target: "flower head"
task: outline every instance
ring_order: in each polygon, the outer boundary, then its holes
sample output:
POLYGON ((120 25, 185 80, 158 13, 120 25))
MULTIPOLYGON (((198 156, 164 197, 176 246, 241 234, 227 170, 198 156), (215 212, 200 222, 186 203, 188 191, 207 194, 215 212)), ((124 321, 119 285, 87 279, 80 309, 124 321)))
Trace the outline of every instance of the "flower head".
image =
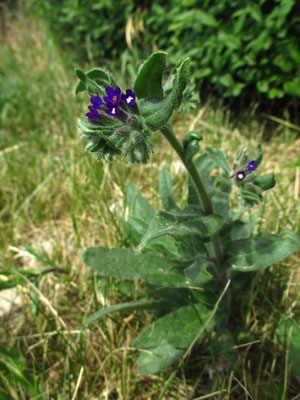
POLYGON ((246 176, 246 174, 242 171, 238 171, 236 175, 236 178, 238 181, 242 181, 246 176))
POLYGON ((86 113, 86 117, 89 119, 96 119, 100 118, 99 112, 92 106, 88 106, 88 109, 91 111, 88 113, 86 113))
POLYGON ((122 99, 126 104, 126 105, 130 106, 134 106, 135 104, 135 92, 133 90, 129 89, 127 89, 126 92, 126 94, 122 94, 122 99))
POLYGON ((249 162, 247 166, 246 165, 247 170, 252 171, 254 170, 259 166, 257 165, 255 160, 253 160, 249 162))
POLYGON ((91 99, 90 99, 94 109, 98 110, 99 109, 104 105, 104 103, 100 96, 99 95, 98 93, 96 96, 92 96, 91 99))
POLYGON ((120 113, 121 112, 117 105, 116 105, 112 103, 108 102, 106 105, 107 108, 104 110, 106 114, 111 115, 109 116, 117 117, 120 113))
POLYGON ((120 103, 122 99, 121 93, 121 89, 117 86, 114 90, 112 87, 106 87, 105 92, 106 90, 107 96, 103 98, 106 103, 109 104, 109 103, 116 104, 120 104, 120 103))

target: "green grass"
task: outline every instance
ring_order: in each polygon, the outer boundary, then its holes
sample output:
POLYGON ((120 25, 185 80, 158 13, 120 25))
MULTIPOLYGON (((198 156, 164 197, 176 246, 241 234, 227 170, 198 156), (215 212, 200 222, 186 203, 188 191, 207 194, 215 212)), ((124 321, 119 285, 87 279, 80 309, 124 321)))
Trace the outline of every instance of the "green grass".
MULTIPOLYGON (((236 307, 237 320, 232 327, 239 338, 233 362, 231 353, 223 355, 205 344, 196 351, 187 367, 146 377, 136 375, 136 356, 130 345, 132 340, 151 319, 151 313, 142 312, 113 316, 83 329, 83 318, 105 305, 143 298, 146 294, 141 283, 131 283, 99 278, 82 264, 79 253, 87 246, 102 245, 109 247, 130 245, 123 236, 119 220, 126 215, 125 184, 127 179, 136 184, 154 207, 159 209, 158 182, 159 164, 170 165, 179 203, 184 203, 186 194, 185 174, 175 170, 178 160, 158 133, 153 140, 158 150, 147 165, 130 166, 121 160, 111 164, 98 164, 85 152, 76 123, 77 117, 85 113, 88 100, 84 95, 74 98, 75 75, 66 55, 61 54, 47 36, 41 23, 23 18, 11 23, 0 53, 2 63, 0 69, 0 237, 1 286, 16 285, 23 299, 22 307, 14 307, 10 314, 2 318, 0 328, 0 399, 207 399, 299 399, 299 386, 289 367, 288 353, 279 343, 276 330, 280 317, 284 315, 299 317, 298 297, 300 281, 298 271, 299 253, 260 274, 236 307), (116 204, 117 208, 111 212, 109 207, 116 204)), ((277 188, 267 195, 263 206, 254 210, 259 222, 257 233, 277 233, 287 225, 299 234, 299 205, 300 167, 291 166, 299 157, 299 133, 284 122, 276 123, 264 118, 256 119, 250 109, 247 123, 235 122, 228 111, 211 103, 200 106, 190 117, 178 116, 174 119, 175 129, 180 139, 188 128, 202 129, 206 144, 220 147, 228 152, 231 160, 241 143, 254 149, 267 133, 270 138, 263 143, 265 155, 262 167, 266 174, 276 172, 277 188)), ((238 206, 233 194, 233 204, 238 206)))

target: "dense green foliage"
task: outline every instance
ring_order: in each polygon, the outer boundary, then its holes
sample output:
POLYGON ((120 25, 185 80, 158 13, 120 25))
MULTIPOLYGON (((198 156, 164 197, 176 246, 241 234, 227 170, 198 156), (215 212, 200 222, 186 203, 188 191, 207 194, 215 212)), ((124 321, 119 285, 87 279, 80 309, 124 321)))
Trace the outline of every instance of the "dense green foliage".
POLYGON ((34 9, 46 19, 59 41, 72 46, 78 56, 103 62, 103 58, 116 59, 125 54, 128 60, 128 44, 134 55, 141 59, 155 48, 167 51, 173 64, 180 58, 191 56, 193 60, 194 74, 198 85, 212 88, 223 96, 238 96, 242 93, 261 94, 271 99, 287 96, 300 96, 300 53, 298 40, 300 33, 300 5, 294 0, 272 0, 248 1, 228 0, 216 1, 178 0, 158 1, 150 0, 141 4, 133 0, 109 1, 105 0, 89 1, 70 0, 37 2, 36 0, 27 0, 35 5, 34 9))

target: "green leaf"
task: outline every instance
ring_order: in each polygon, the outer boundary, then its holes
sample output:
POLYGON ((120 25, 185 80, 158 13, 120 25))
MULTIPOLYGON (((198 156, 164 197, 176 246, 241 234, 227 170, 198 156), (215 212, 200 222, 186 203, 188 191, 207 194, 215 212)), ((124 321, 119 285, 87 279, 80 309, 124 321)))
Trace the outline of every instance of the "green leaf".
POLYGON ((204 325, 208 320, 211 315, 211 310, 201 304, 198 303, 193 305, 182 307, 175 311, 159 319, 146 328, 134 341, 133 346, 142 350, 139 357, 138 370, 140 374, 156 373, 178 361, 201 331, 198 340, 202 340, 213 328, 216 322, 216 318, 214 316, 204 328, 204 325), (166 354, 166 349, 170 354, 166 354))
POLYGON ((212 197, 212 201, 214 213, 222 217, 226 223, 230 222, 232 218, 232 213, 230 207, 229 199, 229 195, 226 193, 217 193, 212 197))
POLYGON ((170 94, 164 98, 155 97, 143 98, 140 100, 138 102, 139 109, 141 114, 144 118, 146 125, 152 129, 157 129, 161 127, 167 123, 173 112, 175 108, 179 106, 181 102, 183 92, 188 82, 189 76, 189 59, 185 59, 179 67, 176 74, 173 88, 170 94))
POLYGON ((214 188, 216 192, 221 193, 230 193, 232 188, 232 182, 229 178, 229 176, 225 177, 223 174, 217 176, 214 181, 214 188))
POLYGON ((231 227, 230 234, 231 241, 237 241, 250 238, 252 230, 252 226, 248 221, 247 223, 240 220, 235 220, 237 221, 234 221, 231 227))
POLYGON ((240 188, 238 195, 239 195, 239 199, 242 204, 243 205, 247 206, 252 206, 255 204, 260 204, 263 198, 259 193, 256 193, 256 189, 254 185, 252 185, 251 189, 253 189, 253 191, 247 190, 243 188, 240 188))
POLYGON ((109 307, 104 307, 100 310, 94 313, 86 319, 83 323, 86 326, 95 321, 104 317, 104 316, 123 311, 130 311, 148 309, 158 309, 165 308, 169 304, 165 301, 137 301, 133 302, 128 302, 111 306, 109 307))
POLYGON ((264 191, 268 190, 274 187, 276 183, 275 177, 273 173, 272 175, 264 176, 260 176, 256 177, 253 183, 258 186, 264 191))
POLYGON ((142 64, 140 68, 137 76, 133 85, 133 89, 135 92, 138 99, 142 99, 148 97, 154 97, 163 98, 163 91, 161 82, 163 73, 165 70, 166 57, 167 53, 160 51, 154 53, 142 64))
POLYGON ((207 270, 208 267, 214 268, 213 264, 209 262, 204 258, 200 257, 202 258, 199 258, 192 264, 184 270, 185 275, 196 284, 198 285, 202 285, 206 283, 212 279, 213 277, 207 270))
POLYGON ((75 90, 75 94, 76 96, 79 92, 84 91, 85 91, 85 84, 80 80, 79 80, 75 87, 74 92, 75 90))
POLYGON ((193 286, 193 282, 186 278, 183 274, 175 272, 172 269, 174 266, 172 262, 167 259, 155 254, 149 253, 141 255, 136 255, 133 250, 117 248, 115 249, 110 249, 99 247, 91 247, 83 251, 82 255, 82 259, 85 264, 103 276, 111 276, 116 278, 133 280, 138 279, 142 279, 147 282, 156 285, 167 287, 189 287, 193 286))
MULTIPOLYGON (((215 162, 207 153, 203 153, 197 158, 194 161, 195 166, 208 192, 212 189, 213 181, 209 175, 212 169, 217 167, 215 162)), ((188 174, 188 204, 193 205, 202 205, 201 200, 193 182, 188 174)))
POLYGON ((86 90, 88 91, 90 95, 96 94, 98 92, 103 95, 105 94, 104 88, 108 86, 116 86, 116 83, 112 77, 107 72, 100 68, 95 68, 91 70, 84 74, 80 69, 76 68, 75 73, 80 80, 75 87, 75 92, 76 96, 79 92, 86 90), (102 90, 101 85, 103 88, 102 90))
POLYGON ((86 82, 86 77, 85 73, 78 68, 74 68, 76 69, 74 70, 76 75, 83 83, 86 82))
POLYGON ((291 80, 284 83, 283 88, 285 93, 294 96, 300 96, 300 88, 299 90, 300 84, 300 77, 296 77, 291 80))
POLYGON ((130 214, 141 219, 147 223, 150 223, 155 214, 153 207, 149 203, 142 195, 140 191, 133 185, 128 181, 126 183, 126 191, 127 199, 129 206, 129 210, 130 214))
POLYGON ((167 343, 150 350, 141 351, 138 361, 138 373, 142 375, 147 375, 154 374, 158 372, 163 370, 179 361, 183 354, 184 354, 184 350, 175 348, 175 347, 167 343))
POLYGON ((109 86, 113 87, 116 86, 116 83, 112 76, 104 70, 100 68, 94 68, 86 73, 86 76, 90 79, 95 81, 96 83, 105 88, 105 87, 109 86))
POLYGON ((193 130, 188 132, 187 132, 184 137, 182 142, 183 144, 183 148, 186 149, 186 148, 190 142, 195 140, 197 141, 201 141, 203 140, 203 136, 201 132, 193 130))
POLYGON ((258 144, 257 149, 257 154, 255 160, 257 165, 260 165, 262 161, 263 157, 262 146, 261 144, 258 144))
POLYGON ((218 149, 210 147, 206 147, 205 151, 209 156, 217 165, 223 169, 226 174, 226 176, 229 176, 231 171, 231 167, 229 166, 226 153, 218 149))
POLYGON ((279 329, 278 327, 279 338, 282 344, 287 348, 288 354, 288 359, 291 364, 294 373, 300 382, 300 326, 292 319, 287 319, 289 320, 284 320, 280 322, 279 329))
POLYGON ((153 239, 166 235, 172 236, 177 239, 187 238, 191 235, 196 235, 203 238, 211 236, 218 232, 221 228, 224 220, 219 216, 215 215, 211 215, 205 216, 195 212, 186 212, 179 215, 170 213, 161 210, 153 219, 150 224, 146 233, 143 237, 136 251, 141 254, 145 248, 153 239))
POLYGON ((199 140, 193 140, 189 142, 184 150, 184 158, 186 163, 188 164, 197 153, 199 152, 200 148, 198 141, 199 140))
POLYGON ((163 206, 166 211, 174 212, 175 213, 179 211, 179 209, 176 204, 174 197, 173 188, 173 184, 172 179, 166 167, 162 167, 159 179, 159 190, 160 196, 163 206))
POLYGON ((226 247, 225 251, 229 256, 226 263, 231 269, 246 272, 254 271, 263 269, 273 264, 281 261, 299 249, 299 240, 293 231, 288 229, 281 235, 266 235, 259 238, 256 238, 233 241, 226 247))
POLYGON ((237 153, 236 154, 234 161, 234 167, 237 168, 237 166, 241 165, 242 163, 243 165, 243 161, 245 157, 245 147, 243 144, 239 149, 237 153))

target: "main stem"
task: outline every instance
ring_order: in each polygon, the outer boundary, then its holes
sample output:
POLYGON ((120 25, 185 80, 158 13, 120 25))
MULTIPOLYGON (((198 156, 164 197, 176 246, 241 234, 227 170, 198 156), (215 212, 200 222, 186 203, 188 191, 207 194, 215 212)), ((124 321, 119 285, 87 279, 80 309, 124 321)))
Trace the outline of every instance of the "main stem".
MULTIPOLYGON (((195 185, 201 199, 203 206, 205 214, 208 215, 213 214, 213 208, 211 200, 208 195, 202 181, 200 177, 193 161, 191 160, 187 163, 185 159, 184 150, 182 146, 176 137, 170 125, 166 125, 160 129, 163 134, 168 141, 175 150, 178 155, 182 161, 190 175, 195 185)), ((217 233, 210 237, 213 248, 216 262, 218 275, 220 276, 222 275, 220 269, 223 259, 222 250, 220 240, 218 233, 217 233)))

